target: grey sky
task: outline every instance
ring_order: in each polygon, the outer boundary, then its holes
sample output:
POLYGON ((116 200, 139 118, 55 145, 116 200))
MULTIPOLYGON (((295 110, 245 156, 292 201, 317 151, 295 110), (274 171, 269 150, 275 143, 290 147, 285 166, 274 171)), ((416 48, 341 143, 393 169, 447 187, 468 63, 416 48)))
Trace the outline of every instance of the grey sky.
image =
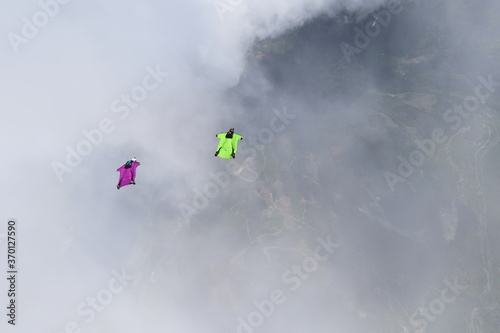
MULTIPOLYGON (((2 234, 10 217, 18 223, 18 315, 15 329, 2 318, 2 332, 128 332, 149 331, 204 332, 455 332, 486 333, 499 326, 496 237, 499 212, 496 207, 499 105, 498 3, 486 0, 472 6, 465 1, 334 1, 273 0, 262 2, 239 0, 70 2, 64 4, 54 1, 3 3, 0 13, 1 60, 3 185, 0 191, 2 234), (215 158, 216 134, 232 127, 243 136, 235 161, 215 158), (117 168, 134 155, 141 163, 135 185, 116 190, 117 168), (373 17, 389 13, 390 21, 361 45, 356 32, 372 27, 373 17), (490 95, 471 112, 453 113, 453 107, 473 100, 477 86, 490 95), (415 161, 424 141, 425 161, 401 174, 401 159, 415 161), (29 24, 42 20, 35 32, 29 24)), ((0 283, 3 305, 7 282, 0 283)))

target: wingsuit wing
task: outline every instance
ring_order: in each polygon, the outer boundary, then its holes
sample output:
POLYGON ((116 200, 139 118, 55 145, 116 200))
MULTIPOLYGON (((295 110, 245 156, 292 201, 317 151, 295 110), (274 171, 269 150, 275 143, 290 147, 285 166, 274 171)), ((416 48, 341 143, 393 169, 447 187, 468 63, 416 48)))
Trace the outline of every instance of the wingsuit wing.
POLYGON ((238 150, 238 143, 240 139, 241 141, 242 137, 243 136, 239 136, 241 135, 235 133, 234 135, 233 133, 232 143, 234 151, 235 154, 238 150))

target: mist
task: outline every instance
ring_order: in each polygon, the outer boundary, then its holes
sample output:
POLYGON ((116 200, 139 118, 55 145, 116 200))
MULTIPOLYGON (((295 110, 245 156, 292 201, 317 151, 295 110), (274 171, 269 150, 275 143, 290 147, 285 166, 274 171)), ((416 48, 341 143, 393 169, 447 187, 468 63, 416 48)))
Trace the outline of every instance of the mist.
POLYGON ((472 4, 466 1, 298 0, 245 1, 117 2, 44 0, 2 4, 0 27, 2 35, 2 136, 3 174, 0 246, 4 258, 12 246, 8 227, 15 223, 15 271, 4 261, 2 332, 129 332, 148 331, 265 333, 270 332, 460 332, 481 333, 496 332, 500 324, 498 277, 498 170, 500 58, 497 15, 500 4, 487 0, 472 4), (232 129, 242 136, 235 159, 213 157, 219 140, 215 135, 232 129), (140 163, 135 184, 117 189, 118 168, 134 156, 140 163), (15 273, 15 286, 8 280, 15 273))

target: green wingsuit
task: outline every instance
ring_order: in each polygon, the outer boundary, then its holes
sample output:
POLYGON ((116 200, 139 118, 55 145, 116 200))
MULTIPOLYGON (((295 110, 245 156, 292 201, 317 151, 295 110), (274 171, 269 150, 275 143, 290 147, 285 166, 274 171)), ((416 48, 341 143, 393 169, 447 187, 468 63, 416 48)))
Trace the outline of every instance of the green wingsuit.
POLYGON ((234 158, 236 153, 238 149, 238 141, 244 138, 238 134, 237 134, 230 130, 229 132, 216 134, 219 139, 219 141, 215 155, 216 156, 227 159, 234 158))

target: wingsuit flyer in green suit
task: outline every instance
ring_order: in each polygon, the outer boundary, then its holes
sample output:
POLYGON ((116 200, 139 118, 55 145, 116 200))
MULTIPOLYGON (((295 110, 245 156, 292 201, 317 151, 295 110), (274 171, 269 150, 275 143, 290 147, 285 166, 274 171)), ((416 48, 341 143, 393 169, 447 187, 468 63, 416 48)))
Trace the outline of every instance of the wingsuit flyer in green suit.
POLYGON ((244 138, 238 134, 234 133, 234 128, 232 128, 226 133, 220 133, 215 136, 219 138, 219 141, 215 155, 216 156, 227 159, 234 158, 236 153, 238 149, 238 141, 244 138))

